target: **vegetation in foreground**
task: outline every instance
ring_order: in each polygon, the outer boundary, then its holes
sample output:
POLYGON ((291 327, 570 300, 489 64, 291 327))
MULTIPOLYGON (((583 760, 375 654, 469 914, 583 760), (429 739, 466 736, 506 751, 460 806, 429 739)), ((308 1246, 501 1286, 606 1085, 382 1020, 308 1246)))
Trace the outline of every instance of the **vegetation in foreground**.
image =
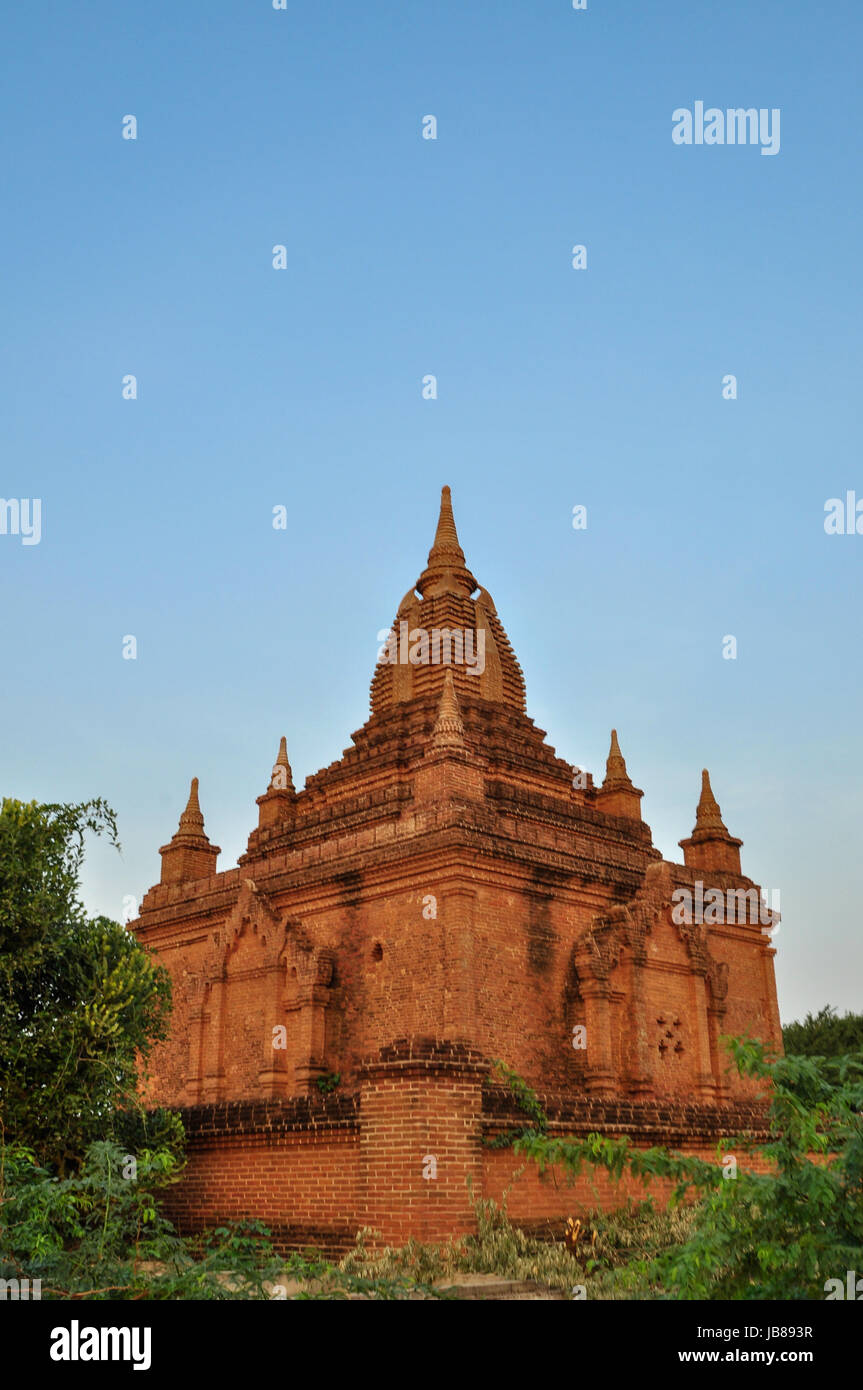
MULTIPOLYGON (((437 1247, 412 1240, 400 1248, 367 1249, 368 1230, 359 1232, 355 1249, 341 1261, 340 1270, 376 1280, 407 1280, 426 1285, 444 1286, 462 1275, 489 1275, 520 1282, 535 1282, 572 1296, 574 1286, 589 1284, 590 1298, 614 1298, 628 1295, 615 1283, 615 1272, 628 1268, 632 1262, 680 1245, 687 1237, 693 1222, 692 1208, 665 1211, 648 1200, 630 1204, 613 1213, 589 1212, 578 1218, 578 1239, 571 1243, 542 1240, 527 1234, 509 1220, 505 1201, 500 1207, 491 1199, 472 1200, 477 1232, 437 1247)), ((645 1286, 644 1296, 654 1296, 645 1286)))
POLYGON ((743 1138, 725 1144, 713 1163, 662 1148, 634 1149, 629 1140, 590 1135, 584 1139, 550 1138, 543 1127, 529 1128, 513 1141, 513 1151, 537 1162, 543 1172, 552 1166, 573 1178, 588 1167, 619 1176, 625 1171, 648 1184, 656 1178, 672 1181, 671 1210, 687 1200, 694 1201, 691 1231, 687 1238, 616 1270, 608 1285, 623 1294, 681 1299, 758 1300, 824 1299, 830 1279, 844 1281, 847 1271, 863 1269, 863 1056, 769 1058, 761 1044, 748 1039, 727 1039, 727 1045, 741 1073, 758 1078, 769 1098, 770 1139, 756 1149, 743 1138), (747 1165, 755 1156, 771 1165, 768 1172, 757 1172, 747 1165))

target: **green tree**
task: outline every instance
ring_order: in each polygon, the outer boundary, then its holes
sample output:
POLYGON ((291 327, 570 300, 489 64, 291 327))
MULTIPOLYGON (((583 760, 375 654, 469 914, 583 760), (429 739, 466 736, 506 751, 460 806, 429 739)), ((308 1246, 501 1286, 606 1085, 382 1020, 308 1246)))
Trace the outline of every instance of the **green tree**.
POLYGON ((792 1054, 806 1056, 838 1057, 854 1053, 863 1053, 863 1014, 846 1013, 841 1017, 832 1006, 826 1005, 816 1014, 808 1013, 805 1019, 785 1025, 783 1029, 783 1040, 785 1051, 792 1054))
POLYGON ((115 1139, 122 1143, 177 1141, 179 1121, 165 1116, 146 1117, 138 1100, 138 1075, 155 1043, 166 1036, 170 1009, 170 976, 122 925, 103 917, 89 918, 79 896, 79 878, 86 833, 105 834, 119 849, 114 812, 100 799, 74 805, 42 805, 4 799, 0 808, 0 1138, 28 1147, 40 1165, 66 1175, 80 1165, 91 1141, 115 1139))

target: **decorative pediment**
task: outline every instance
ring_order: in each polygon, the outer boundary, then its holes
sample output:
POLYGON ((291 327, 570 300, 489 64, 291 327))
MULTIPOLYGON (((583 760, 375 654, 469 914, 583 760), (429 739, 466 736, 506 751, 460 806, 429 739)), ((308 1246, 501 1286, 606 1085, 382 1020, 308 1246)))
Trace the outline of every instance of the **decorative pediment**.
POLYGON ((596 980, 606 983, 617 964, 625 944, 625 919, 619 915, 627 910, 623 908, 602 916, 596 917, 576 946, 575 953, 576 968, 581 976, 592 975, 596 980))
MULTIPOLYGON (((635 941, 642 945, 647 934, 651 932, 659 919, 669 920, 674 887, 670 865, 662 861, 648 866, 642 888, 628 908, 633 924, 630 934, 635 941)), ((684 942, 696 973, 706 974, 711 962, 706 930, 703 925, 697 924, 674 923, 680 939, 684 942)))
POLYGON ((644 935, 649 933, 657 919, 671 906, 672 900, 673 884, 669 867, 664 861, 649 864, 646 871, 644 884, 629 907, 630 914, 644 935))
POLYGON ((314 945, 299 925, 287 923, 285 944, 279 956, 279 963, 285 965, 289 979, 294 978, 301 987, 317 986, 330 987, 333 980, 335 957, 335 952, 329 947, 314 945))
MULTIPOLYGON (((647 958, 647 940, 659 920, 670 921, 673 887, 671 868, 664 862, 648 865, 643 886, 629 904, 616 904, 609 911, 595 916, 587 930, 577 944, 573 956, 576 970, 587 968, 595 978, 606 981, 619 960, 624 947, 629 948, 635 965, 644 965, 647 958)), ((674 923, 679 936, 684 943, 696 972, 705 976, 713 964, 705 926, 698 924, 674 923)), ((721 988, 720 974, 716 974, 717 987, 721 988)))
POLYGON ((279 937, 279 924, 277 916, 268 904, 267 897, 251 879, 244 879, 241 884, 236 902, 225 923, 222 939, 226 948, 225 963, 229 965, 233 957, 243 945, 254 943, 258 949, 269 955, 273 952, 279 937))

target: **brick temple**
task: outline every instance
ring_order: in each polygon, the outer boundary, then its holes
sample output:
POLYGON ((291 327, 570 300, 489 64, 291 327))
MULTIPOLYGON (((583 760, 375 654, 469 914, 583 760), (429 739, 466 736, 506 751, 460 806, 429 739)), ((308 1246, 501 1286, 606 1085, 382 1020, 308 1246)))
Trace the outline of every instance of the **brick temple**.
POLYGON ((133 929, 172 974, 174 1007, 171 1037, 153 1055, 150 1102, 183 1109, 190 1164, 169 1205, 182 1230, 245 1215, 266 1221, 284 1247, 311 1242, 338 1251, 365 1225, 393 1244, 413 1235, 435 1241, 472 1228, 470 1195, 507 1196, 512 1219, 535 1227, 590 1205, 619 1203, 629 1190, 601 1177, 572 1189, 522 1168, 510 1152, 484 1142, 525 1120, 491 1072, 491 1059, 503 1059, 541 1095, 556 1134, 629 1134, 638 1144, 663 1143, 711 1157, 728 1135, 764 1133, 764 1104, 730 1066, 719 1039, 745 1032, 782 1047, 769 931, 758 921, 731 921, 680 910, 681 893, 760 899, 760 889, 740 872, 740 841, 727 832, 705 771, 694 831, 682 842, 683 864, 668 862, 654 846, 614 731, 603 783, 559 758, 527 714, 524 678, 491 597, 468 570, 445 487, 428 565, 402 600, 371 681, 371 714, 343 756, 295 790, 284 738, 239 867, 217 872, 218 848, 206 837, 196 778, 174 838, 161 849, 161 882, 147 893, 133 929))

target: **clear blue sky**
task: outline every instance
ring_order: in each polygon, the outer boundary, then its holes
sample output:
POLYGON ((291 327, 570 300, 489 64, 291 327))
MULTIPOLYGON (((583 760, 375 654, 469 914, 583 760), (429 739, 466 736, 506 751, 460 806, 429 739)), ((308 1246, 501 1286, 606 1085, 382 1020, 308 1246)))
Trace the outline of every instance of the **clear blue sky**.
POLYGON ((124 855, 95 847, 85 873, 87 906, 118 918, 124 895, 147 891, 196 773, 208 831, 229 868, 244 847, 283 732, 297 782, 337 757, 366 717, 378 634, 425 563, 442 483, 449 483, 467 562, 494 598, 526 674, 529 711, 561 755, 601 774, 613 724, 663 853, 692 830, 702 765, 709 767, 728 828, 744 839, 743 870, 781 896, 778 978, 783 1019, 826 1003, 861 1010, 861 575, 863 536, 826 536, 823 503, 854 488, 862 499, 859 66, 863 16, 858 0, 592 1, 579 13, 567 1, 298 3, 274 12, 269 0, 49 4, 8 8, 3 23, 0 123, 3 151, 2 497, 43 499, 42 543, 0 535, 3 720, 0 792, 29 800, 109 799, 118 812, 124 855), (781 110, 781 150, 673 144, 671 111, 697 102, 781 110), (588 269, 571 269, 573 244, 588 246, 588 269), (139 399, 120 398, 124 374, 137 375, 139 399), (424 374, 438 376, 438 400, 421 399, 424 374), (588 506, 588 530, 571 529, 574 504, 588 506), (724 374, 738 376, 738 400, 722 400, 724 374), (138 141, 120 138, 124 115, 137 116, 138 141), (138 660, 122 660, 123 635, 137 636, 138 660), (287 246, 288 270, 272 269, 274 244, 287 246), (420 138, 426 114, 438 118, 438 140, 420 138), (724 635, 737 636, 737 661, 722 660, 724 635), (288 506, 288 530, 271 527, 275 505, 288 506))

